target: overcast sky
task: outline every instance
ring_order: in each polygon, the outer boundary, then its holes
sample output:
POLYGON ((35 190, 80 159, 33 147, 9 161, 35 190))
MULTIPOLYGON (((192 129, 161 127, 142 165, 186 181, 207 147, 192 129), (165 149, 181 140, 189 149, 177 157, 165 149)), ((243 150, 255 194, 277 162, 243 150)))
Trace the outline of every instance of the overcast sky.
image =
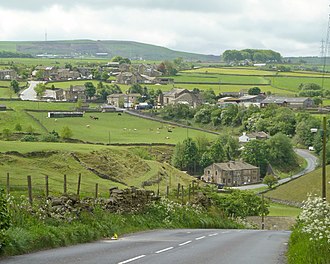
POLYGON ((319 56, 321 51, 321 40, 326 39, 328 22, 330 1, 326 0, 0 0, 0 40, 45 40, 45 30, 48 40, 79 39, 108 40, 128 40, 154 44, 176 50, 206 54, 218 55, 229 49, 243 49, 247 48, 270 49, 280 52, 284 56, 319 56))

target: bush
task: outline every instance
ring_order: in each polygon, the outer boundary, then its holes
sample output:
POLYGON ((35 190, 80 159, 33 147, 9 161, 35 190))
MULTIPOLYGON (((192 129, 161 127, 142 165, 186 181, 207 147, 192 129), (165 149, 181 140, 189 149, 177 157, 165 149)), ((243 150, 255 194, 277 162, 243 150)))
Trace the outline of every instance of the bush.
POLYGON ((37 136, 31 135, 26 135, 22 137, 21 140, 21 141, 28 142, 35 142, 39 141, 37 136))
POLYGON ((302 264, 307 263, 314 264, 327 264, 330 258, 330 205, 320 197, 313 197, 309 196, 307 200, 303 202, 302 211, 298 218, 298 222, 290 238, 289 245, 288 258, 289 264, 302 264))
POLYGON ((269 203, 265 201, 263 204, 261 197, 257 196, 253 192, 245 191, 234 190, 233 192, 225 195, 212 194, 212 199, 215 204, 219 207, 223 209, 227 216, 234 217, 241 217, 254 216, 258 216, 262 214, 266 215, 269 213, 268 206, 269 208, 269 203))
POLYGON ((10 215, 8 211, 7 205, 7 201, 5 196, 4 191, 1 187, 0 190, 0 252, 5 244, 6 236, 5 230, 6 230, 10 227, 11 223, 10 215))

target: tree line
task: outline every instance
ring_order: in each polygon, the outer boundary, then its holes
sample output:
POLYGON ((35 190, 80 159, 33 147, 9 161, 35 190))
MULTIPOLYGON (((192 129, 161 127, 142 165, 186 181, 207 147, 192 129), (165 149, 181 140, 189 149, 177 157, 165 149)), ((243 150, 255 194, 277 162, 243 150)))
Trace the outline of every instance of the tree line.
POLYGON ((247 49, 242 49, 244 50, 226 50, 222 55, 224 61, 228 63, 231 62, 237 62, 246 60, 254 62, 280 62, 282 61, 282 57, 280 53, 270 50, 247 49))

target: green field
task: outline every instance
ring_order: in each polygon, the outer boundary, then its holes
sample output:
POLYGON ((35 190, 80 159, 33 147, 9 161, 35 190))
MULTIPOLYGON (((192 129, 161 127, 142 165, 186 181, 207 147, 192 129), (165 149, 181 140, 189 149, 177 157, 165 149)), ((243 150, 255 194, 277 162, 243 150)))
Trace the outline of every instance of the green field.
POLYGON ((275 203, 271 203, 269 208, 269 212, 268 216, 286 216, 297 217, 301 211, 301 209, 296 207, 287 206, 282 204, 275 203))
POLYGON ((204 135, 211 139, 215 139, 216 135, 203 132, 192 129, 183 128, 135 117, 124 113, 120 115, 116 113, 94 113, 90 114, 86 113, 82 118, 47 118, 46 113, 40 113, 30 112, 33 116, 40 120, 43 125, 50 131, 54 130, 59 132, 63 127, 67 126, 72 130, 74 138, 89 142, 112 143, 166 143, 175 144, 183 140, 188 136, 193 138, 204 135), (98 120, 94 120, 89 117, 92 115, 99 118, 98 120), (168 132, 169 128, 172 132, 168 132))
MULTIPOLYGON (((266 193, 265 196, 266 197, 274 198, 284 200, 299 202, 306 200, 309 194, 313 195, 315 194, 321 197, 321 168, 314 171, 299 178, 288 183, 282 185, 273 190, 266 193)), ((330 176, 328 173, 326 183, 327 181, 327 200, 330 201, 330 194, 329 196, 330 190, 330 176)), ((327 166, 327 170, 329 170, 330 166, 327 166)))

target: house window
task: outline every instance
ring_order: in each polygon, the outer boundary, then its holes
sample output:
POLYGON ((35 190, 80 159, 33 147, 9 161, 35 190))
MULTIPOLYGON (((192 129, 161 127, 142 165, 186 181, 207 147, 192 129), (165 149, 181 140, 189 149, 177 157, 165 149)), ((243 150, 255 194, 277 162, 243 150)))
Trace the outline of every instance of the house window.
POLYGON ((231 183, 231 179, 228 179, 227 182, 230 183, 231 183))
POLYGON ((215 175, 217 176, 218 175, 218 171, 215 171, 215 175))
POLYGON ((207 172, 208 176, 210 174, 210 170, 208 170, 207 172))

